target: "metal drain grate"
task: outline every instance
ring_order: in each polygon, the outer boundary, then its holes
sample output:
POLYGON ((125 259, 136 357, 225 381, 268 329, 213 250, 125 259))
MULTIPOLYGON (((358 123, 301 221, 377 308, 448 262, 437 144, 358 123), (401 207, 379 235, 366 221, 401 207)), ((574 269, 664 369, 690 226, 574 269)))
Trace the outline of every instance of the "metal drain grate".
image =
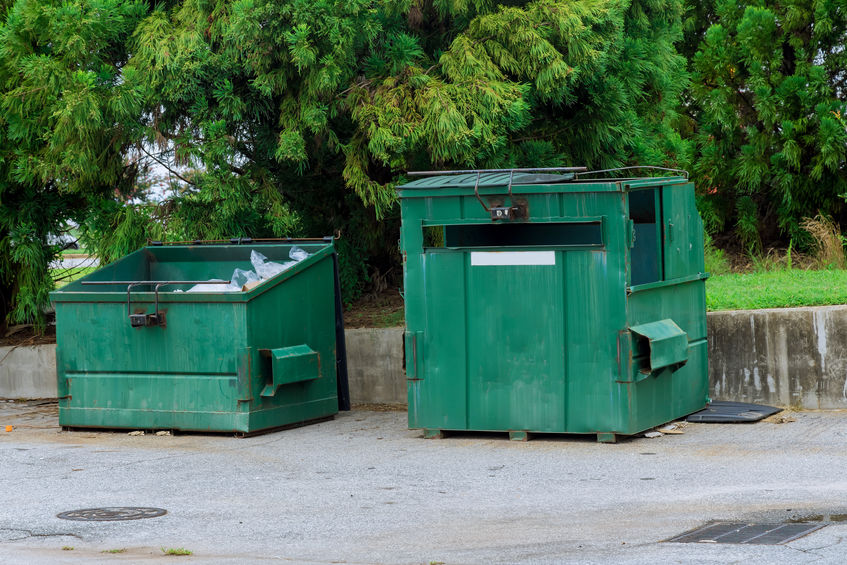
POLYGON ((158 517, 167 514, 166 510, 158 508, 138 507, 107 507, 103 508, 82 509, 63 512, 56 516, 61 519, 79 521, 120 521, 141 519, 158 517))
POLYGON ((804 536, 827 525, 823 523, 782 523, 756 524, 732 522, 711 522, 703 526, 667 540, 667 542, 690 543, 752 544, 771 545, 777 545, 784 544, 804 536))

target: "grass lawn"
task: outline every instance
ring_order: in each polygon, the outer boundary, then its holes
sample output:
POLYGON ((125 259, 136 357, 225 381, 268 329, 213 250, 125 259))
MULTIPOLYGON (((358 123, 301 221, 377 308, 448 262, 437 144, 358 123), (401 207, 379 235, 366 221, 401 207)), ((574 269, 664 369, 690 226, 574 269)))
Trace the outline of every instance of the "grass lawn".
POLYGON ((60 254, 63 256, 72 255, 89 255, 89 252, 85 249, 80 249, 68 249, 62 250, 60 254))
POLYGON ((99 267, 73 267, 69 268, 51 269, 51 275, 55 283, 57 289, 65 285, 78 279, 96 270, 99 267))
POLYGON ((707 311, 723 310, 752 309, 847 304, 847 270, 807 270, 793 269, 713 276, 706 281, 706 293, 707 311))

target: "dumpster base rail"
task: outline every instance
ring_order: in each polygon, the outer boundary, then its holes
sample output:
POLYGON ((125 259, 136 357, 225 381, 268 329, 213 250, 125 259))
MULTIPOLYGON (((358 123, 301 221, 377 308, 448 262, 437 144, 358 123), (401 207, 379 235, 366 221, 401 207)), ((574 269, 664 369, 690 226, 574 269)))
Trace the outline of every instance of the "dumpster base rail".
MULTIPOLYGON (((181 429, 143 429, 137 430, 152 434, 162 431, 167 431, 174 435, 196 435, 198 434, 220 436, 231 435, 237 438, 249 438, 268 434, 307 426, 331 421, 335 419, 335 415, 330 415, 322 417, 288 424, 275 427, 247 432, 233 430, 227 431, 179 430, 181 429)), ((103 432, 126 433, 128 428, 122 429, 111 427, 91 427, 61 426, 63 432, 75 433, 86 432, 103 432)))
POLYGON ((524 430, 496 431, 460 430, 435 429, 431 428, 421 428, 424 439, 443 439, 452 435, 466 434, 473 435, 485 434, 500 435, 507 433, 510 441, 515 441, 526 442, 532 439, 542 436, 548 437, 563 438, 568 437, 572 438, 577 437, 584 438, 588 436, 595 435, 598 443, 617 443, 619 439, 624 438, 637 436, 639 434, 622 434, 613 432, 580 433, 558 432, 533 432, 524 430))

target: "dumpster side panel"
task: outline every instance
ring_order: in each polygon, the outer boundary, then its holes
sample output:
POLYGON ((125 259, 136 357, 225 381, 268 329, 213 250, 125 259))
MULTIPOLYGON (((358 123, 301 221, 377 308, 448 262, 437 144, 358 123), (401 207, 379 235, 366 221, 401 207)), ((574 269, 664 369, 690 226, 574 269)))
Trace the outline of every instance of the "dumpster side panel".
POLYGON ((247 432, 247 415, 237 413, 234 392, 236 385, 236 377, 225 375, 192 374, 148 375, 119 373, 69 374, 71 401, 66 409, 60 405, 60 425, 72 427, 90 427, 247 432))
MULTIPOLYGON (((336 350, 334 276, 332 255, 327 254, 283 283, 247 303, 247 330, 250 361, 249 376, 251 430, 287 425, 330 416, 338 412, 336 369, 336 350), (303 345, 317 353, 318 378, 278 385, 272 396, 261 396, 266 386, 274 387, 273 364, 270 358, 263 359, 261 350, 277 350, 303 345)), ((289 381, 285 375, 278 375, 276 383, 289 381)))
MULTIPOLYGON (((57 302, 57 333, 63 353, 64 362, 70 371, 110 372, 236 374, 236 363, 231 351, 246 346, 246 332, 243 303, 170 303, 160 309, 166 314, 166 326, 132 328, 127 316, 126 303, 82 302, 57 302)), ((133 309, 152 314, 152 305, 133 303, 133 309)))
POLYGON ((438 420, 437 413, 429 414, 424 411, 433 407, 431 400, 423 403, 423 398, 429 389, 421 378, 425 373, 424 363, 425 351, 427 295, 425 289, 426 261, 423 250, 423 239, 422 224, 428 199, 419 198, 403 199, 401 203, 403 217, 400 240, 404 269, 405 317, 407 330, 404 339, 405 360, 404 365, 407 382, 409 428, 420 428, 425 426, 425 422, 434 422, 438 420))
POLYGON ((646 375, 638 374, 640 359, 648 353, 640 350, 638 342, 633 344, 633 355, 637 357, 633 369, 633 382, 623 385, 633 397, 625 433, 636 433, 667 421, 681 417, 701 409, 705 406, 708 390, 708 377, 706 347, 705 281, 700 279, 681 283, 634 291, 629 295, 627 307, 630 327, 665 319, 671 319, 687 334, 688 344, 687 360, 684 365, 666 368, 646 375))

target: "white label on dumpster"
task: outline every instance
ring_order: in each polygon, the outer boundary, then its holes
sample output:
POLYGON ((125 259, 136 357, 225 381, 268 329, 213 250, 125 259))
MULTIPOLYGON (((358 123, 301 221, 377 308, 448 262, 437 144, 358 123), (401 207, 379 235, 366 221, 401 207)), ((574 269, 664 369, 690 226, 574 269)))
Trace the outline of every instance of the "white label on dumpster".
POLYGON ((542 265, 556 265, 555 251, 504 251, 502 252, 471 252, 471 266, 519 266, 542 265))

